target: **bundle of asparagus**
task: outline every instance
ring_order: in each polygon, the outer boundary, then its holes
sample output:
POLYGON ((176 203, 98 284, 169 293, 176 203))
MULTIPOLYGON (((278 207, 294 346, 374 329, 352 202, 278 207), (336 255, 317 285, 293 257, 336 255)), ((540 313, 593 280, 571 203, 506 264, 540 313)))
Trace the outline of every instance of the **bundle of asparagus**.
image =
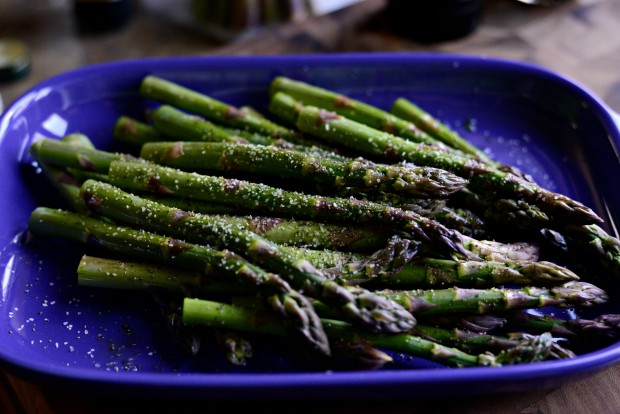
POLYGON ((418 106, 401 97, 390 112, 313 85, 281 77, 273 79, 268 100, 273 119, 248 107, 239 108, 164 79, 147 75, 139 86, 142 96, 157 104, 149 123, 121 115, 114 127, 114 137, 125 152, 108 152, 95 148, 86 136, 72 133, 61 140, 42 139, 31 145, 30 154, 66 202, 66 209, 36 208, 31 215, 28 228, 35 237, 55 237, 91 248, 77 266, 78 282, 84 286, 137 290, 172 296, 179 305, 165 311, 169 327, 196 353, 198 327, 208 327, 234 364, 244 364, 253 352, 243 333, 285 336, 330 368, 376 369, 391 363, 390 351, 402 352, 450 366, 497 366, 572 357, 587 344, 605 347, 616 335, 616 315, 568 320, 535 316, 532 311, 552 307, 559 309, 595 309, 608 299, 607 289, 619 275, 620 241, 603 230, 603 220, 585 205, 566 196, 546 190, 521 171, 495 161, 418 106), (600 263, 596 281, 572 263, 600 263), (554 261, 545 257, 545 246, 554 246, 554 261))

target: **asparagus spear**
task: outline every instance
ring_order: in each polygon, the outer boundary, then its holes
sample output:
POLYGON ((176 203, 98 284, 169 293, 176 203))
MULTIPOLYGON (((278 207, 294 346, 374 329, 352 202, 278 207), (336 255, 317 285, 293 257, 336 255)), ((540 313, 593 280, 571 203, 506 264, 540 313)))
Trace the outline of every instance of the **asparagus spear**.
POLYGON ((375 226, 348 225, 337 223, 330 223, 308 220, 297 220, 288 218, 250 215, 251 210, 199 200, 173 197, 164 197, 153 194, 141 194, 142 197, 170 207, 203 215, 215 215, 219 219, 226 220, 230 225, 250 230, 270 241, 284 246, 299 247, 313 249, 354 253, 371 253, 383 248, 394 233, 387 229, 375 226))
POLYGON ((301 131, 321 138, 333 143, 355 149, 363 153, 398 161, 405 161, 420 165, 431 166, 448 170, 469 180, 468 188, 477 191, 493 191, 496 198, 507 198, 522 199, 538 206, 560 220, 575 224, 590 224, 603 222, 590 208, 564 195, 549 191, 533 183, 525 181, 510 173, 503 172, 470 158, 464 157, 457 154, 437 151, 424 145, 414 143, 388 133, 379 133, 374 129, 331 112, 307 105, 300 112, 297 125, 301 131))
MULTIPOLYGON (((534 335, 520 332, 510 333, 502 336, 483 333, 477 333, 456 328, 450 329, 425 325, 417 324, 414 333, 424 338, 441 344, 447 346, 457 348, 469 353, 474 353, 510 351, 521 346, 525 342, 529 342, 534 335)), ((552 349, 548 353, 546 359, 557 359, 572 358, 576 356, 573 351, 566 349, 553 341, 552 349)))
POLYGON ((507 323, 507 318, 504 316, 489 314, 446 314, 442 315, 419 315, 419 323, 426 325, 442 327, 447 329, 452 328, 456 328, 477 333, 487 333, 504 327, 507 323))
POLYGON ((573 307, 578 306, 585 307, 605 303, 608 295, 601 289, 589 283, 581 281, 572 281, 561 285, 548 288, 538 287, 474 289, 465 289, 456 287, 433 290, 412 290, 408 291, 396 290, 381 290, 376 292, 399 303, 414 314, 475 313, 483 313, 544 307, 548 306, 567 307, 573 307))
POLYGON ((272 242, 284 245, 297 246, 303 246, 314 249, 323 249, 362 253, 368 253, 376 251, 383 247, 393 233, 387 229, 375 226, 348 225, 335 223, 329 223, 307 220, 299 220, 262 216, 246 216, 242 217, 226 216, 226 218, 234 221, 235 225, 244 226, 272 242))
MULTIPOLYGON (((416 321, 399 306, 383 299, 360 287, 342 286, 329 279, 307 260, 289 256, 279 245, 270 242, 251 231, 231 225, 224 220, 219 220, 215 217, 204 217, 168 207, 125 192, 108 184, 90 180, 83 183, 81 195, 87 206, 95 212, 133 226, 178 237, 196 243, 208 243, 237 252, 281 275, 295 287, 336 307, 350 320, 376 332, 401 332, 410 328, 416 321)), ((371 271, 380 264, 375 260, 371 266, 362 266, 362 270, 371 271)), ((383 268, 391 266, 391 260, 383 265, 383 268)))
MULTIPOLYGON (((467 289, 451 287, 440 289, 392 290, 377 290, 378 294, 398 300, 414 314, 423 318, 453 315, 485 315, 495 311, 510 311, 551 306, 567 307, 600 304, 606 300, 605 293, 591 284, 570 282, 551 288, 531 287, 527 286, 519 289, 498 288, 478 289, 467 289)), ((148 286, 153 286, 174 291, 188 291, 198 295, 209 296, 226 294, 231 295, 244 295, 246 287, 207 279, 203 284, 194 273, 167 267, 154 270, 152 265, 138 262, 130 262, 84 256, 78 268, 78 279, 80 284, 84 285, 122 289, 143 289, 148 286)), ((320 314, 329 317, 339 317, 338 313, 319 301, 313 301, 314 306, 320 314)))
POLYGON ((276 274, 268 273, 237 255, 229 251, 221 251, 142 231, 118 226, 78 214, 41 207, 32 212, 29 222, 29 231, 36 236, 60 238, 71 242, 91 245, 117 254, 134 256, 168 263, 191 270, 211 272, 253 285, 262 293, 264 299, 277 314, 286 321, 287 326, 313 350, 323 354, 329 354, 329 345, 320 321, 307 297, 294 290, 276 274))
POLYGON ((236 128, 264 134, 268 136, 290 140, 295 140, 299 133, 272 122, 261 116, 257 116, 247 112, 242 111, 238 108, 173 82, 155 76, 149 75, 144 78, 140 85, 140 93, 143 97, 155 100, 192 112, 216 122, 236 128))
POLYGON ((294 143, 281 138, 276 138, 249 131, 228 128, 212 123, 197 115, 186 113, 170 105, 161 105, 152 113, 154 130, 163 135, 164 139, 151 141, 160 141, 164 140, 173 141, 214 142, 226 142, 243 144, 248 143, 259 145, 293 149, 305 153, 313 153, 326 158, 347 159, 344 155, 337 154, 334 149, 319 142, 302 137, 296 139, 294 143))
POLYGON ((382 204, 406 210, 412 211, 423 216, 431 218, 436 216, 446 207, 448 199, 444 198, 429 198, 409 197, 404 194, 399 194, 386 192, 370 188, 348 187, 327 187, 319 185, 315 187, 317 194, 333 197, 342 198, 355 198, 382 204))
MULTIPOLYGON (((431 136, 412 123, 407 121, 377 107, 335 92, 306 83, 281 76, 274 78, 270 86, 270 93, 272 97, 278 93, 285 94, 298 101, 303 105, 309 105, 327 109, 374 128, 383 131, 388 131, 415 142, 437 145, 440 141, 431 136)), ((463 149, 475 155, 478 150, 470 145, 462 145, 463 149)), ((290 114, 285 119, 292 119, 294 115, 290 114)))
POLYGON ((581 226, 571 225, 565 226, 561 231, 575 251, 583 252, 587 256, 594 258, 607 272, 607 278, 613 285, 620 277, 620 239, 611 235, 601 227, 594 224, 581 226))
POLYGON ((140 154, 141 158, 158 164, 191 171, 202 171, 209 170, 266 174, 287 179, 306 180, 312 183, 341 187, 377 188, 382 191, 404 193, 416 197, 444 198, 465 187, 468 181, 444 170, 430 167, 376 164, 362 159, 342 161, 313 156, 294 150, 256 145, 238 145, 222 143, 186 142, 163 142, 159 143, 148 143, 143 146, 140 154))
POLYGON ((539 260, 540 247, 535 244, 528 242, 500 243, 492 240, 478 240, 467 236, 463 236, 463 243, 464 247, 478 257, 488 261, 503 262, 510 262, 514 261, 523 262, 531 262, 539 260))
POLYGON ((586 342, 595 340, 598 344, 615 342, 620 336, 620 315, 614 314, 604 314, 592 319, 582 318, 568 319, 564 319, 551 315, 539 315, 525 311, 511 313, 508 317, 509 323, 518 328, 525 329, 531 332, 540 332, 542 331, 551 332, 555 335, 566 338, 570 341, 586 342))
POLYGON ((36 155, 42 162, 67 168, 73 168, 93 172, 107 174, 111 161, 118 160, 132 160, 137 161, 136 157, 129 154, 110 152, 70 145, 62 142, 46 138, 33 143, 30 148, 31 154, 36 155))
POLYGON ((300 110, 303 108, 304 104, 290 95, 279 91, 271 94, 269 104, 269 111, 277 116, 286 124, 293 128, 296 127, 297 118, 298 118, 300 110))
POLYGON ((472 256, 470 252, 463 249, 461 245, 461 235, 454 231, 449 230, 437 222, 420 216, 415 213, 360 200, 334 198, 315 196, 235 179, 228 179, 181 171, 163 166, 121 161, 111 163, 109 173, 110 183, 126 190, 149 191, 161 194, 180 196, 224 203, 239 206, 250 206, 258 213, 267 211, 274 214, 312 219, 317 218, 326 218, 333 221, 384 224, 394 227, 445 254, 461 254, 465 256, 472 256))
POLYGON ((124 290, 144 290, 154 287, 161 290, 188 295, 198 295, 205 297, 227 296, 232 294, 239 295, 251 295, 255 290, 252 286, 234 281, 230 281, 201 270, 195 270, 142 261, 138 262, 121 259, 98 257, 86 254, 82 256, 77 268, 78 284, 84 286, 124 290))
POLYGON ((125 115, 121 115, 117 120, 114 126, 113 133, 114 139, 119 143, 135 148, 139 148, 146 142, 160 141, 165 139, 160 133, 150 125, 146 123, 125 115))
POLYGON ((76 146, 77 147, 91 149, 95 149, 95 145, 92 142, 88 136, 82 133, 72 133, 62 137, 60 141, 68 145, 76 146))
POLYGON ((335 188, 317 187, 318 194, 340 197, 352 197, 375 202, 415 212, 419 214, 436 220, 448 227, 454 229, 467 236, 475 238, 484 238, 488 236, 489 231, 484 220, 480 216, 470 209, 449 205, 454 197, 466 189, 462 188, 453 193, 447 198, 429 198, 411 197, 405 193, 391 193, 374 188, 342 187, 335 188))
POLYGON ((152 112, 154 130, 161 134, 168 140, 171 138, 176 141, 222 142, 246 143, 250 142, 261 145, 271 145, 279 141, 275 138, 267 137, 256 134, 249 134, 245 136, 240 136, 221 126, 213 123, 197 115, 186 113, 172 106, 163 104, 152 112))
MULTIPOLYGON (((415 258, 394 275, 380 275, 370 279, 374 285, 397 287, 401 289, 413 286, 435 287, 458 286, 478 286, 482 287, 506 285, 519 285, 552 286, 580 279, 575 273, 568 269, 551 262, 543 261, 534 262, 524 261, 495 262, 491 261, 459 261, 421 257, 415 258)), ((344 276, 350 281, 351 277, 344 276)))
POLYGON ((457 230, 462 234, 477 239, 487 238, 489 234, 486 224, 480 217, 470 210, 459 208, 454 208, 447 206, 442 207, 433 218, 448 227, 457 230))
MULTIPOLYGON (((548 335, 532 337, 530 341, 522 343, 520 347, 502 352, 497 355, 486 353, 475 355, 469 354, 458 349, 444 346, 436 342, 430 341, 415 335, 405 334, 386 335, 357 330, 346 322, 330 319, 322 319, 324 325, 330 338, 338 338, 349 341, 362 338, 377 347, 405 353, 422 358, 438 362, 448 366, 462 367, 467 366, 497 366, 543 360, 547 357, 553 346, 552 336, 548 335)), ((250 310, 242 307, 200 299, 186 298, 183 307, 183 320, 189 324, 209 326, 222 326, 236 330, 281 336, 285 334, 280 324, 275 320, 255 309, 250 310)))

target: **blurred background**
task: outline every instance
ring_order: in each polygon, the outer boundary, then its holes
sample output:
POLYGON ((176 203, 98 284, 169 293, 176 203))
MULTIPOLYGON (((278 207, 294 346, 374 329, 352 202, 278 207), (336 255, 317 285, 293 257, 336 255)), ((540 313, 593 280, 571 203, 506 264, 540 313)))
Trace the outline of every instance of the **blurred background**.
POLYGON ((440 0, 428 1, 386 0, 231 0, 0 0, 0 94, 6 106, 33 85, 51 76, 74 68, 106 61, 154 56, 205 55, 284 54, 382 51, 456 53, 500 57, 535 63, 576 80, 605 100, 615 111, 620 112, 620 0, 440 0))

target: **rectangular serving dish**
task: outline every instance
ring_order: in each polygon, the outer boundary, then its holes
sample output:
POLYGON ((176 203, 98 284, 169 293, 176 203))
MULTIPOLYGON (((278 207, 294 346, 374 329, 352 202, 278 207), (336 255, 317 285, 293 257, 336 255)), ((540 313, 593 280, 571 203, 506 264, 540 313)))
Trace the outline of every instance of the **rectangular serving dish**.
MULTIPOLYGON (((198 357, 185 356, 165 334, 150 300, 138 294, 77 287, 75 269, 83 250, 56 241, 32 239, 27 232, 28 216, 37 205, 54 205, 53 195, 33 172, 28 149, 32 142, 43 137, 58 138, 75 131, 87 134, 99 148, 112 149, 112 127, 121 114, 142 118, 149 103, 138 96, 138 84, 145 75, 153 74, 182 84, 234 105, 251 105, 266 113, 268 85, 274 76, 282 75, 320 85, 387 109, 395 97, 409 97, 500 161, 517 166, 532 175, 544 187, 582 201, 605 219, 613 235, 620 212, 620 198, 613 177, 620 177, 619 147, 620 135, 615 113, 582 85, 539 67, 510 61, 453 55, 401 54, 378 53, 293 56, 155 58, 111 63, 77 69, 44 81, 15 101, 0 118, 0 174, 3 183, 0 200, 0 265, 2 269, 0 308, 0 358, 4 366, 28 378, 92 392, 126 393, 155 392, 160 396, 258 400, 263 399, 407 398, 507 392, 549 387, 587 376, 620 360, 620 343, 573 359, 497 368, 447 368, 408 356, 394 355, 396 363, 388 369, 366 372, 325 372, 296 364, 286 348, 258 343, 255 360, 246 368, 233 368, 207 351, 198 357)), ((614 297, 606 307, 608 313, 620 313, 620 303, 614 297)))

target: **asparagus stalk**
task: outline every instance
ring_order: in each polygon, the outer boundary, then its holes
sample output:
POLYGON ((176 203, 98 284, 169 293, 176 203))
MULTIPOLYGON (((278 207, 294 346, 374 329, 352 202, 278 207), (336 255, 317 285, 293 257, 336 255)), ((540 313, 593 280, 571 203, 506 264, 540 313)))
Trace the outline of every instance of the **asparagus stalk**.
MULTIPOLYGON (((395 275, 380 275, 370 279, 374 285, 383 286, 388 286, 401 289, 413 286, 430 287, 464 286, 471 287, 484 287, 505 285, 536 286, 555 286, 572 281, 579 280, 578 276, 570 270, 551 262, 543 261, 534 262, 522 261, 495 262, 491 261, 459 261, 430 258, 414 258, 395 275)), ((350 277, 344 276, 350 281, 350 277)))
POLYGON ((340 187, 376 188, 382 191, 404 193, 416 197, 444 198, 465 187, 468 181, 444 170, 430 167, 376 164, 366 160, 341 161, 319 157, 288 149, 255 145, 238 145, 222 143, 184 142, 165 142, 161 143, 148 143, 143 146, 140 154, 141 158, 158 164, 190 171, 203 171, 208 170, 265 174, 288 179, 303 180, 318 184, 340 187))
POLYGON ((331 365, 326 367, 328 369, 353 370, 377 370, 392 362, 393 358, 389 355, 361 338, 353 338, 346 340, 335 338, 330 338, 330 343, 332 351, 331 365))
MULTIPOLYGON (((378 130, 391 132, 415 142, 437 145, 440 141, 431 136, 416 125, 379 108, 341 94, 303 82, 280 76, 275 78, 270 85, 270 93, 272 97, 278 93, 285 94, 298 101, 303 105, 309 105, 324 108, 369 126, 378 130)), ((462 145, 463 149, 475 155, 478 150, 470 145, 462 145)), ((284 119, 292 119, 292 113, 284 119)))
POLYGON ((429 198, 409 197, 405 194, 399 194, 386 192, 370 188, 348 187, 328 187, 319 185, 315 187, 317 194, 340 198, 355 198, 382 204, 406 210, 412 211, 420 215, 431 218, 436 216, 446 207, 448 199, 444 198, 429 198))
POLYGON ((95 246, 101 249, 121 255, 131 255, 149 260, 167 263, 187 269, 213 273, 255 286, 272 309, 280 316, 299 338, 314 351, 324 354, 329 354, 329 345, 320 321, 307 297, 294 290, 280 276, 265 271, 232 252, 218 250, 143 231, 118 226, 78 214, 41 207, 32 212, 29 222, 29 231, 36 236, 60 238, 71 242, 95 246))
POLYGON ((608 278, 614 285, 620 277, 620 239, 611 235, 601 227, 594 224, 581 226, 571 225, 566 225, 562 232, 570 244, 575 250, 583 253, 587 256, 594 258, 607 272, 608 278))
POLYGON ((540 332, 542 331, 551 332, 555 335, 566 338, 570 341, 586 342, 591 341, 595 341, 598 343, 608 343, 615 342, 620 336, 620 315, 614 314, 604 314, 592 319, 583 318, 567 319, 563 319, 550 315, 539 315, 525 311, 511 313, 508 317, 509 323, 514 327, 528 330, 530 332, 540 332))
POLYGON ((533 183, 523 180, 512 174, 497 170, 473 159, 461 156, 457 154, 437 151, 422 144, 417 144, 385 132, 378 132, 374 129, 331 112, 307 105, 300 112, 297 125, 301 131, 321 138, 333 143, 355 149, 363 153, 398 161, 405 161, 420 165, 431 166, 448 170, 469 180, 468 188, 477 191, 493 191, 498 198, 507 198, 522 199, 536 205, 559 220, 575 224, 590 224, 602 222, 601 218, 585 205, 564 195, 549 191, 533 183))
POLYGON ((268 120, 264 117, 245 112, 234 106, 215 99, 174 82, 150 75, 143 79, 140 86, 140 93, 143 97, 155 100, 189 111, 218 123, 232 127, 259 133, 273 137, 294 140, 298 133, 268 120))
POLYGON ((163 135, 164 139, 152 140, 156 142, 164 140, 173 141, 212 142, 224 142, 244 144, 248 143, 256 145, 271 146, 293 149, 305 153, 313 153, 326 158, 347 159, 346 157, 335 153, 334 149, 319 142, 300 137, 293 143, 281 138, 276 138, 249 131, 227 128, 223 126, 214 124, 195 114, 189 114, 169 105, 160 105, 153 113, 153 129, 163 135))
POLYGON ((434 215, 433 218, 446 226, 446 227, 454 229, 466 236, 476 239, 483 239, 488 237, 489 232, 483 219, 470 210, 445 206, 434 215))
POLYGON ((376 251, 383 247, 393 233, 387 229, 375 226, 348 225, 336 223, 329 223, 307 220, 299 220, 262 216, 253 216, 235 217, 230 215, 225 217, 239 226, 244 226, 270 241, 283 245, 306 247, 313 249, 323 249, 359 253, 368 253, 376 251))
POLYGON ((153 194, 141 194, 142 197, 170 207, 203 215, 215 215, 219 219, 226 220, 230 225, 249 230, 274 243, 287 246, 319 250, 338 251, 353 253, 372 253, 384 247, 393 233, 387 229, 375 226, 348 225, 307 220, 298 220, 287 218, 250 215, 250 209, 192 199, 172 197, 164 197, 153 194))
POLYGON ((228 179, 181 171, 163 166, 123 161, 110 163, 109 178, 111 183, 126 190, 145 191, 225 203, 237 206, 251 206, 257 212, 268 212, 279 215, 290 215, 294 217, 310 219, 326 218, 332 221, 383 224, 391 226, 446 254, 460 254, 471 257, 471 253, 462 248, 460 234, 449 230, 437 222, 420 216, 415 213, 361 200, 345 199, 315 196, 235 179, 228 179))
MULTIPOLYGON (((331 319, 322 319, 324 325, 330 338, 339 338, 346 341, 354 341, 362 338, 377 347, 407 354, 441 363, 448 366, 464 367, 469 366, 497 366, 537 361, 546 359, 553 346, 552 337, 548 334, 537 336, 515 348, 501 352, 497 355, 486 353, 475 355, 464 352, 456 348, 448 347, 412 334, 402 334, 388 335, 356 330, 353 326, 345 322, 331 319)), ((200 299, 186 298, 183 307, 183 319, 187 324, 210 326, 224 326, 230 329, 242 331, 281 336, 285 334, 279 322, 261 314, 260 310, 246 308, 200 299)))
POLYGON ((140 148, 144 143, 164 140, 164 138, 153 126, 128 116, 122 115, 117 120, 114 126, 113 133, 114 139, 119 143, 135 148, 140 148))
MULTIPOLYGON (((224 220, 219 220, 215 217, 205 217, 165 206, 128 193, 105 183, 90 180, 83 183, 81 195, 86 204, 92 211, 122 222, 128 225, 166 234, 196 243, 208 243, 234 251, 245 256, 287 279, 293 286, 338 308, 349 320, 378 332, 401 332, 413 326, 415 320, 399 306, 383 299, 360 287, 342 286, 329 279, 304 258, 292 257, 278 245, 270 242, 253 232, 231 225, 224 220)), ((371 266, 361 266, 362 270, 371 271, 380 264, 374 260, 371 266)), ((392 260, 382 265, 383 268, 391 266, 392 260)))
POLYGON ((42 161, 42 162, 67 168, 71 168, 93 172, 107 174, 111 161, 118 160, 137 160, 133 155, 121 153, 115 153, 71 145, 55 140, 45 138, 34 143, 30 148, 31 154, 36 151, 36 157, 42 161))
POLYGON ((219 125, 217 125, 197 115, 184 112, 172 106, 163 104, 152 112, 154 130, 169 140, 170 138, 176 141, 221 142, 246 143, 250 142, 261 145, 271 145, 279 141, 277 139, 263 136, 256 134, 249 134, 242 136, 233 133, 229 130, 219 125))
POLYGON ((491 224, 497 225, 495 233, 499 233, 503 231, 513 232, 517 230, 521 232, 528 233, 536 232, 543 228, 550 226, 555 226, 551 216, 542 211, 539 206, 530 203, 522 199, 495 198, 491 195, 485 196, 475 193, 469 189, 461 189, 451 197, 451 204, 455 206, 461 206, 474 211, 481 216, 483 220, 491 224))
POLYGON ((89 255, 83 255, 77 268, 78 284, 82 286, 124 290, 146 290, 150 288, 186 295, 198 295, 205 297, 227 296, 232 294, 239 295, 250 295, 255 291, 254 287, 234 281, 230 281, 201 270, 194 270, 143 261, 139 262, 112 258, 106 258, 89 255))
MULTIPOLYGON (((443 315, 419 315, 419 323, 426 325, 442 327, 445 329, 456 328, 476 333, 487 333, 504 327, 507 323, 507 317, 490 314, 445 314, 443 315)), ((543 330, 542 332, 547 332, 543 330)))
POLYGON ((414 314, 476 313, 481 314, 499 311, 504 311, 546 307, 546 306, 569 307, 587 307, 607 302, 607 295, 603 290, 592 284, 581 281, 572 281, 561 285, 548 288, 539 287, 468 289, 455 287, 433 290, 381 290, 376 292, 397 302, 414 314))
MULTIPOLYGON (((424 318, 453 315, 458 315, 461 320, 464 315, 488 315, 493 312, 540 308, 551 306, 567 307, 576 306, 588 306, 602 303, 606 298, 605 293, 590 284, 580 282, 580 284, 570 283, 548 289, 537 287, 524 287, 520 289, 495 288, 481 289, 466 289, 450 287, 441 289, 393 290, 381 290, 376 292, 399 301, 417 316, 424 318)), ((149 264, 138 262, 130 262, 84 256, 78 268, 78 281, 82 285, 120 289, 142 289, 151 286, 178 292, 188 292, 205 297, 216 295, 244 295, 247 289, 242 285, 237 285, 207 278, 204 282, 194 273, 169 266, 155 269, 149 264)), ((315 301, 314 306, 320 314, 329 317, 338 317, 338 314, 321 302, 315 301)), ((465 325, 469 329, 473 326, 471 322, 465 325)))
MULTIPOLYGON (((460 349, 466 352, 475 354, 478 353, 490 352, 495 353, 503 351, 509 351, 522 346, 524 342, 528 343, 532 339, 534 335, 520 332, 510 333, 502 336, 483 333, 478 333, 456 328, 450 329, 425 325, 417 324, 414 333, 426 339, 439 343, 443 345, 460 349)), ((545 359, 557 359, 572 358, 576 356, 574 352, 565 348, 554 342, 550 342, 553 344, 545 359)), ((550 334, 544 332, 542 334, 550 334)))
POLYGON ((290 95, 279 91, 271 94, 269 104, 269 111, 277 116, 286 124, 293 128, 296 126, 297 119, 302 108, 303 108, 304 104, 290 95))
POLYGON ((447 227, 458 231, 464 235, 478 239, 487 237, 490 233, 485 221, 481 216, 470 209, 461 207, 456 203, 451 203, 454 197, 466 189, 460 189, 452 194, 447 198, 426 198, 412 197, 403 193, 392 193, 370 188, 346 187, 335 188, 318 187, 318 194, 340 197, 352 197, 375 202, 415 212, 419 214, 436 220, 447 227))
POLYGON ((488 261, 503 262, 533 262, 539 260, 540 252, 540 248, 535 244, 528 242, 500 243, 492 240, 478 240, 467 236, 463 236, 463 243, 464 247, 476 256, 488 261))
POLYGON ((68 145, 76 146, 77 147, 91 149, 95 149, 95 146, 87 135, 80 133, 72 133, 62 137, 60 141, 68 145))

